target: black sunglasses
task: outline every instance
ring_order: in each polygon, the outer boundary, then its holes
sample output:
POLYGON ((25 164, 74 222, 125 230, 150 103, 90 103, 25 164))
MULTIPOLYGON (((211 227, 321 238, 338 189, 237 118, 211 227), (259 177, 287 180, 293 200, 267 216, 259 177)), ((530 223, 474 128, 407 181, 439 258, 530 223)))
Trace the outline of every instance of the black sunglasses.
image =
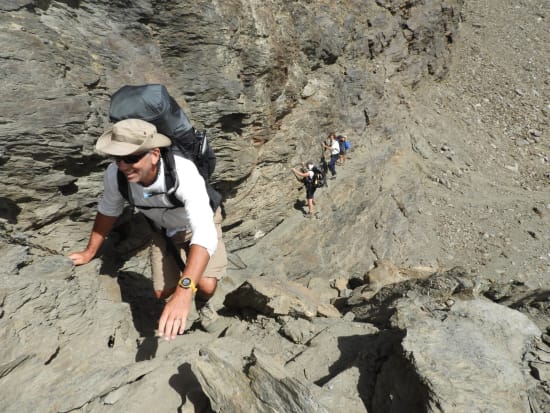
POLYGON ((150 152, 142 152, 144 153, 125 155, 127 156, 115 156, 114 158, 116 162, 124 161, 127 164, 134 164, 140 161, 143 157, 149 153, 150 152))

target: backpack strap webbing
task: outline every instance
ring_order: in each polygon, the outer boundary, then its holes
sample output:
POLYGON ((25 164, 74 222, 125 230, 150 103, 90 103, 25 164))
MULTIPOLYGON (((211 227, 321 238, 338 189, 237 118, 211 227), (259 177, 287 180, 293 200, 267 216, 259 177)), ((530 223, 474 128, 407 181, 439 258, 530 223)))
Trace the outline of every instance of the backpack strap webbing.
POLYGON ((178 199, 175 194, 179 184, 179 182, 175 165, 175 161, 174 154, 170 147, 161 148, 161 155, 164 162, 165 186, 166 184, 167 191, 166 193, 170 201, 175 208, 184 206, 183 202, 178 199))
POLYGON ((123 198, 132 206, 134 206, 133 198, 131 194, 131 191, 129 191, 129 187, 127 179, 123 173, 119 170, 117 170, 117 181, 118 189, 123 198))

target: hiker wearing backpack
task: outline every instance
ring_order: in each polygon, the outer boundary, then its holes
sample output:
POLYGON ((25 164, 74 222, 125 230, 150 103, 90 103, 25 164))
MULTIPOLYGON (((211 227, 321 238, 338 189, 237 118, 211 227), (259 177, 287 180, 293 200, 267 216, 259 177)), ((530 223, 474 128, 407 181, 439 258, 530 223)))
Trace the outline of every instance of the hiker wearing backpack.
POLYGON ((308 161, 305 166, 306 166, 306 171, 301 171, 295 168, 290 168, 293 172, 298 178, 302 178, 306 189, 306 199, 308 208, 308 212, 305 217, 310 218, 313 216, 314 204, 314 194, 316 190, 320 185, 318 176, 316 176, 316 172, 318 172, 312 161, 308 161))
POLYGON ((331 132, 328 137, 330 141, 330 145, 328 145, 323 142, 322 145, 325 150, 330 150, 331 157, 329 164, 329 169, 331 173, 331 179, 335 179, 336 175, 336 162, 338 161, 340 150, 340 146, 335 134, 331 132))
POLYGON ((174 155, 175 169, 179 183, 175 189, 167 186, 165 172, 167 164, 160 152, 173 142, 166 136, 159 133, 153 124, 140 119, 126 119, 116 123, 97 140, 96 151, 114 158, 107 168, 104 178, 104 190, 87 247, 82 251, 74 252, 69 255, 75 265, 86 264, 93 259, 123 210, 126 200, 121 192, 120 173, 124 177, 135 208, 146 216, 155 226, 152 237, 151 260, 154 292, 157 298, 167 300, 159 321, 158 330, 160 336, 168 340, 184 332, 188 315, 194 298, 201 317, 200 322, 205 329, 214 322, 217 315, 208 301, 215 292, 218 280, 225 275, 227 261, 221 230, 221 212, 219 207, 213 212, 204 181, 193 161, 182 156, 174 155), (180 252, 185 264, 183 271, 179 268, 177 261, 180 252), (182 205, 177 207, 173 205, 173 199, 172 194, 182 205), (170 254, 175 249, 179 254, 170 254))
POLYGON ((344 165, 346 160, 346 154, 350 147, 350 145, 348 141, 347 140, 346 136, 340 135, 337 138, 339 145, 340 150, 339 155, 338 165, 344 165))

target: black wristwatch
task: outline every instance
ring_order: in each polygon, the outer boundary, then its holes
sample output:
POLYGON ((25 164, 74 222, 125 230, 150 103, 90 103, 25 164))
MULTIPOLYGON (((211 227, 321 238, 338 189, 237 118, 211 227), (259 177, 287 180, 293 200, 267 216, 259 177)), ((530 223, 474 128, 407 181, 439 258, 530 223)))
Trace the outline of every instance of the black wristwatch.
POLYGON ((193 293, 196 293, 197 289, 196 285, 195 284, 191 278, 187 277, 182 277, 178 282, 178 286, 184 289, 191 289, 193 293))

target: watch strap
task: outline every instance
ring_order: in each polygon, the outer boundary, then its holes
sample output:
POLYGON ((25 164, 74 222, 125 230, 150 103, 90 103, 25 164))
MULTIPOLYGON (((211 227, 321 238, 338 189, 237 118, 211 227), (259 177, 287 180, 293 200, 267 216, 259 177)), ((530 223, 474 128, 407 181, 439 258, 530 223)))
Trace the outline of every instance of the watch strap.
POLYGON ((187 277, 182 277, 178 282, 178 286, 179 286, 184 289, 191 289, 194 295, 197 291, 197 288, 195 284, 191 278, 187 277))

